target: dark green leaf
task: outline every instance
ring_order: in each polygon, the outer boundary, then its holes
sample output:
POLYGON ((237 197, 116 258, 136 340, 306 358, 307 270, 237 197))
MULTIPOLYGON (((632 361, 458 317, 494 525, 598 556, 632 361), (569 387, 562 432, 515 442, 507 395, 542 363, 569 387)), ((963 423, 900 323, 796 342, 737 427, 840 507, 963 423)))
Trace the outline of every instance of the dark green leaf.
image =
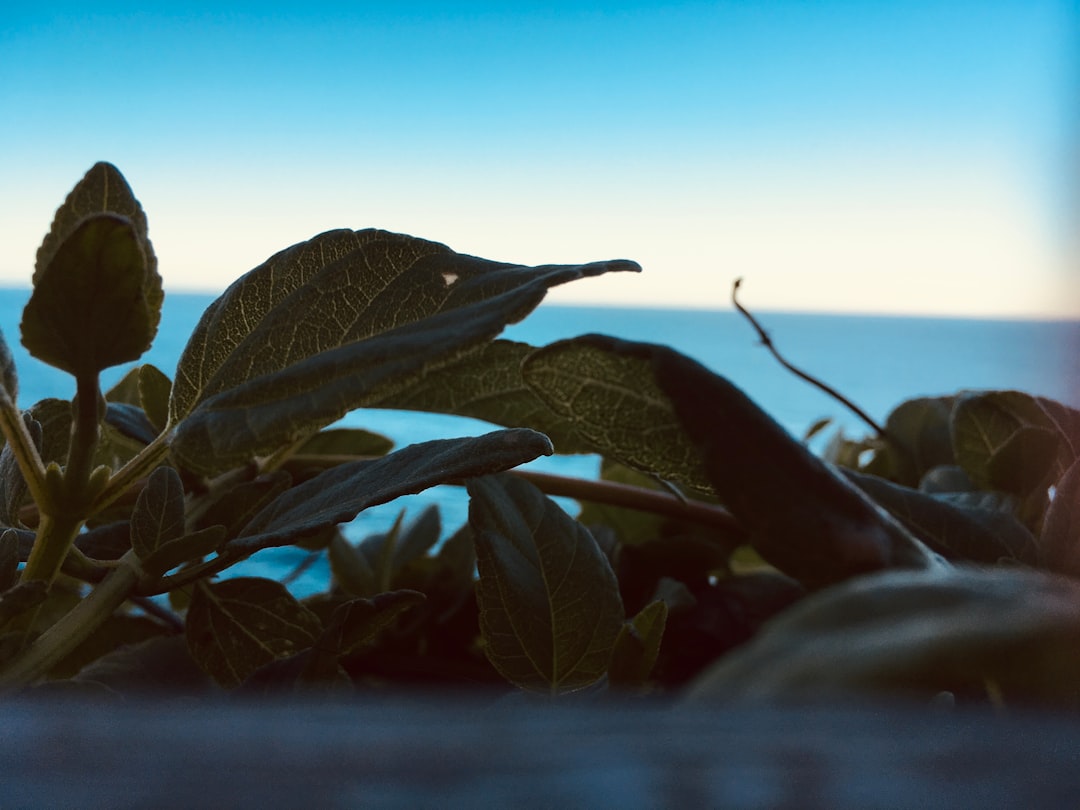
POLYGON ((153 426, 156 432, 160 433, 166 426, 168 419, 168 407, 171 391, 171 382, 165 374, 151 364, 144 364, 138 367, 138 387, 139 403, 147 418, 153 426))
POLYGON ((347 428, 335 428, 320 431, 304 442, 297 451, 297 456, 384 456, 393 449, 393 441, 383 436, 363 429, 347 428))
POLYGON ((164 542, 143 560, 142 567, 149 574, 159 576, 187 562, 198 560, 218 550, 226 536, 225 527, 216 525, 164 542))
POLYGON ((224 525, 228 536, 235 536, 251 519, 276 498, 292 486, 292 477, 285 471, 277 470, 230 487, 220 494, 213 503, 202 508, 202 512, 195 525, 199 529, 217 525, 224 525))
POLYGON ((246 555, 266 547, 286 544, 334 525, 351 520, 362 510, 438 484, 504 470, 551 452, 550 444, 543 435, 526 429, 495 431, 482 437, 431 441, 409 446, 376 460, 353 462, 337 466, 289 490, 258 513, 228 545, 231 552, 246 555))
POLYGON ((589 532, 531 484, 509 476, 489 476, 469 481, 470 512, 479 572, 477 591, 481 629, 488 659, 505 678, 521 688, 555 694, 588 687, 604 675, 624 619, 617 582, 609 564, 589 532))
POLYGON ((140 366, 134 366, 116 383, 103 394, 107 403, 121 403, 137 407, 141 405, 138 390, 138 379, 140 366))
POLYGON ((425 600, 425 594, 410 590, 398 590, 378 594, 370 598, 353 599, 337 607, 331 616, 326 628, 315 645, 318 651, 338 657, 352 654, 374 642, 381 631, 394 622, 400 614, 425 600))
POLYGON ((687 436, 675 415, 671 401, 657 385, 648 356, 616 351, 615 346, 620 342, 601 336, 591 335, 551 344, 529 355, 522 366, 524 380, 545 403, 597 452, 635 468, 702 492, 711 492, 700 453, 687 436))
POLYGON ((872 472, 904 486, 915 486, 926 471, 936 466, 954 464, 950 425, 954 397, 926 397, 905 401, 891 412, 886 421, 885 428, 891 439, 898 443, 899 448, 887 442, 876 455, 872 472))
POLYGON ((997 686, 1005 700, 1062 702, 1073 707, 1080 692, 1080 584, 1066 578, 1021 568, 949 569, 938 571, 889 571, 852 580, 809 597, 774 620, 751 643, 729 655, 703 677, 688 696, 691 701, 797 700, 820 699, 857 694, 914 694, 927 698, 941 691, 985 696, 988 681, 997 686))
POLYGON ((21 327, 23 343, 34 357, 78 376, 95 375, 104 368, 137 359, 150 345, 157 330, 163 296, 160 278, 153 268, 135 224, 125 217, 109 214, 94 214, 82 221, 59 245, 46 266, 35 273, 34 290, 24 310, 21 327))
POLYGON ((91 663, 122 647, 140 643, 152 638, 159 638, 169 633, 168 629, 161 624, 146 617, 121 614, 115 614, 108 617, 88 639, 79 645, 49 672, 48 677, 56 679, 71 678, 91 663))
POLYGON ((189 651, 202 670, 227 689, 237 686, 260 667, 276 659, 285 658, 311 646, 322 631, 318 618, 298 602, 280 583, 260 578, 238 578, 216 583, 199 582, 196 586, 188 612, 186 631, 189 651))
POLYGON ((378 591, 375 573, 370 562, 360 549, 351 543, 340 533, 336 533, 330 541, 328 552, 331 570, 335 583, 352 596, 363 597, 374 596, 378 591))
POLYGON ((658 656, 668 613, 666 602, 657 600, 649 604, 630 621, 625 622, 615 643, 608 671, 609 682, 613 687, 638 688, 646 683, 658 656))
POLYGON ((177 472, 170 467, 164 466, 156 468, 148 479, 146 485, 139 494, 131 518, 131 546, 136 553, 144 562, 160 545, 184 535, 185 506, 183 485, 177 472))
POLYGON ((134 440, 142 445, 150 444, 157 435, 158 431, 150 421, 140 407, 135 406, 124 403, 108 402, 105 420, 108 425, 112 427, 123 436, 134 440))
POLYGON ((1059 454, 1059 437, 1053 430, 1025 425, 1018 428, 997 450, 987 464, 986 473, 994 488, 1020 495, 1027 494, 1040 487, 1045 488, 1050 482, 1049 474, 1059 454))
POLYGON ((400 571, 407 565, 423 555, 438 542, 441 534, 441 521, 437 507, 429 506, 414 520, 407 525, 402 525, 400 517, 391 534, 381 534, 365 538, 360 544, 359 549, 376 568, 376 579, 387 591, 394 582, 400 571))
POLYGON ((1056 485, 1054 496, 1045 518, 1039 545, 1040 563, 1050 570, 1080 578, 1080 458, 1078 458, 1056 485))
POLYGON ((872 476, 849 472, 846 477, 887 510, 926 545, 949 560, 994 564, 1004 559, 1011 559, 1030 564, 1035 564, 1036 548, 1034 538, 1021 522, 1008 512, 978 504, 963 506, 872 476))
POLYGON ((60 246, 85 218, 94 214, 109 213, 120 215, 132 222, 143 245, 149 262, 149 270, 156 272, 156 261, 149 239, 145 214, 122 174, 111 164, 100 162, 92 167, 74 188, 57 211, 50 229, 37 253, 34 280, 35 285, 39 276, 48 265, 60 246))
POLYGON ((209 690, 214 684, 195 663, 190 654, 184 636, 156 636, 145 641, 120 647, 88 664, 73 678, 75 682, 101 684, 124 695, 152 693, 159 696, 166 695, 171 698, 209 690))

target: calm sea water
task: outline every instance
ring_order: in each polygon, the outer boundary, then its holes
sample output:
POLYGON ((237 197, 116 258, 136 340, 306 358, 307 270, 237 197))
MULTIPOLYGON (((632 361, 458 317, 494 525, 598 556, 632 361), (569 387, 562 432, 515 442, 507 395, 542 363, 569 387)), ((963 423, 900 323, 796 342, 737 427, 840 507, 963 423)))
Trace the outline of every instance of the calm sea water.
MULTIPOLYGON (((760 312, 755 314, 788 360, 833 386, 880 421, 905 398, 952 393, 962 389, 1014 388, 1060 400, 1080 408, 1080 322, 1048 322, 834 316, 760 312)), ((862 425, 833 400, 785 371, 760 344, 751 326, 736 312, 655 310, 553 306, 543 306, 503 336, 536 345, 591 332, 671 345, 736 383, 797 437, 819 417, 830 416, 849 434, 864 434, 862 425)), ((44 397, 70 397, 74 393, 71 378, 28 357, 18 341, 18 325, 29 291, 0 289, 0 325, 15 356, 20 378, 19 404, 24 407, 44 397)), ((382 432, 401 444, 451 436, 474 435, 492 429, 482 422, 435 415, 381 411, 351 413, 344 422, 382 432)), ((188 335, 213 297, 187 294, 167 294, 158 338, 143 360, 154 364, 171 376, 188 335)), ((364 512, 348 531, 355 538, 387 529, 403 507, 413 514, 432 502, 440 506, 447 535, 466 519, 466 505, 459 489, 441 487, 364 512)), ((266 551, 249 562, 245 573, 278 576, 305 556, 294 549, 266 551)), ((541 459, 533 464, 540 469, 574 475, 595 475, 598 461, 591 457, 541 459)), ((305 580, 312 589, 325 582, 325 561, 318 563, 305 580)), ((123 375, 127 368, 116 368, 102 375, 106 387, 123 375)))

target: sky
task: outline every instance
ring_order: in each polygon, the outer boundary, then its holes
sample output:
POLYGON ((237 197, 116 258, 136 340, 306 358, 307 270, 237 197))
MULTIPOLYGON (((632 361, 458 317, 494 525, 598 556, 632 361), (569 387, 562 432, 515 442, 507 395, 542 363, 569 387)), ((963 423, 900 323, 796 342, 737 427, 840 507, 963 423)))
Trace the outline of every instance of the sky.
POLYGON ((728 308, 732 280, 744 278, 739 300, 754 309, 1056 319, 1080 314, 1080 4, 1075 0, 912 2, 512 2, 232 4, 8 2, 0 20, 0 285, 29 285, 35 252, 58 204, 93 162, 106 159, 121 168, 145 208, 166 291, 218 291, 278 250, 332 228, 380 227, 442 242, 460 252, 526 265, 634 258, 645 271, 579 281, 550 294, 559 303, 728 308))

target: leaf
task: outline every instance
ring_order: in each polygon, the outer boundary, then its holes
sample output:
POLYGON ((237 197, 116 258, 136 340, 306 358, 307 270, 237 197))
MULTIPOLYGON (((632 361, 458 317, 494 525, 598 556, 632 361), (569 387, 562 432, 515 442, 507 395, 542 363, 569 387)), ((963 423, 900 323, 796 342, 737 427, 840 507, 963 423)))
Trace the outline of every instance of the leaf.
POLYGON ((393 449, 393 441, 384 436, 366 430, 353 428, 336 428, 322 430, 306 440, 296 452, 296 456, 384 456, 393 449))
POLYGON ((1046 515, 1039 544, 1040 564, 1049 570, 1080 578, 1080 458, 1078 458, 1056 485, 1054 496, 1046 515))
POLYGON ((16 367, 14 359, 6 340, 0 331, 0 384, 13 404, 17 401, 18 387, 18 380, 16 367))
POLYGON ((1080 585, 1066 578, 1025 569, 1005 568, 958 568, 935 571, 892 571, 861 577, 811 596, 772 621, 752 642, 721 660, 687 695, 687 701, 803 700, 868 695, 918 695, 926 699, 941 691, 985 696, 987 680, 997 684, 1006 700, 1047 701, 1074 706, 1080 690, 1080 585))
POLYGON ((359 550, 375 568, 376 580, 388 591, 398 575, 408 564, 421 557, 438 542, 441 534, 441 521, 437 507, 429 506, 407 526, 402 527, 400 516, 391 533, 370 536, 361 541, 359 550))
POLYGON ((924 397, 904 401, 887 416, 885 428, 891 439, 899 443, 898 448, 887 441, 875 455, 874 461, 867 471, 906 486, 915 486, 923 475, 935 466, 955 464, 951 438, 950 419, 955 397, 924 397))
POLYGON ((157 264, 149 239, 145 214, 122 174, 111 163, 99 162, 92 167, 74 188, 57 211, 50 229, 37 252, 34 279, 36 285, 39 276, 49 264, 59 247, 84 219, 93 214, 110 213, 122 216, 131 221, 144 247, 148 260, 150 270, 156 272, 157 264))
POLYGON ((334 582, 350 595, 358 597, 374 596, 377 592, 376 576, 373 569, 365 554, 356 546, 351 543, 340 533, 336 533, 331 539, 328 550, 329 561, 334 582))
MULTIPOLYGON (((0 451, 0 522, 5 526, 21 526, 22 522, 19 516, 20 507, 29 500, 29 490, 15 454, 10 444, 5 443, 0 451)), ((22 417, 24 424, 33 443, 40 453, 42 442, 42 427, 33 417, 31 412, 23 412, 22 417)))
POLYGON ((151 364, 144 364, 138 367, 138 391, 139 403, 147 418, 158 434, 164 429, 168 420, 168 405, 171 393, 171 380, 162 372, 151 364))
POLYGON ((658 656, 668 613, 668 608, 664 601, 657 600, 646 606, 631 621, 625 622, 614 645, 608 671, 609 682, 613 687, 638 688, 646 683, 658 656))
POLYGON ((748 531, 755 547, 767 562, 813 588, 868 571, 893 566, 925 567, 939 564, 935 557, 896 522, 797 441, 734 385, 687 357, 667 347, 592 335, 550 346, 526 360, 525 375, 532 385, 554 388, 560 407, 579 415, 584 424, 603 426, 593 435, 620 459, 670 478, 691 482, 707 481, 719 499, 748 531), (551 356, 567 358, 549 373, 533 375, 534 361, 551 356), (599 375, 595 369, 619 370, 599 375), (667 438, 677 450, 662 445, 667 438), (663 435, 653 434, 661 424, 663 435))
POLYGON ((188 612, 186 633, 189 651, 202 670, 227 689, 237 686, 260 667, 274 660, 284 658, 312 645, 323 630, 318 618, 294 598, 282 584, 267 579, 244 577, 216 583, 201 582, 196 585, 188 612))
POLYGON ((953 443, 957 461, 981 488, 1004 488, 1021 495, 1043 485, 1047 476, 1052 481, 1061 478, 1080 452, 1080 412, 1051 400, 1015 391, 994 391, 968 395, 957 400, 952 416, 953 443), (1045 470, 1051 442, 1047 430, 1057 438, 1057 453, 1052 459, 1049 471, 1045 470))
POLYGON ((473 531, 479 574, 477 597, 486 655, 502 676, 521 688, 555 694, 588 687, 604 675, 623 622, 623 609, 615 577, 606 558, 587 530, 528 482, 508 476, 489 476, 469 481, 470 525, 473 531))
MULTIPOLYGON (((330 231, 278 253, 234 283, 205 313, 183 353, 177 369, 170 408, 171 421, 176 424, 200 402, 244 382, 278 372, 324 352, 354 343, 440 314, 483 310, 475 305, 514 292, 533 291, 533 296, 514 296, 513 306, 503 307, 507 323, 521 318, 538 303, 547 287, 610 271, 641 269, 633 262, 617 261, 582 265, 525 267, 503 264, 454 253, 444 245, 386 231, 330 231)), ((448 318, 464 326, 466 318, 448 318)))
POLYGON ((136 359, 149 347, 157 331, 163 297, 161 283, 134 222, 125 217, 104 213, 88 216, 62 240, 46 265, 35 273, 34 290, 24 310, 21 326, 22 342, 34 357, 77 376, 95 375, 102 369, 136 359))
POLYGON ((480 437, 429 441, 409 446, 379 459, 342 464, 292 488, 260 511, 226 547, 231 553, 246 555, 267 547, 288 544, 337 524, 351 520, 362 510, 441 483, 502 471, 551 452, 550 444, 542 434, 524 429, 495 431, 480 437))
POLYGON ((216 525, 223 525, 229 537, 235 536, 264 508, 292 486, 293 480, 290 474, 281 470, 276 470, 226 488, 211 505, 201 507, 201 514, 195 524, 196 528, 205 528, 216 525))
POLYGON ((118 431, 121 435, 134 440, 143 446, 152 442, 157 435, 158 431, 139 407, 123 403, 109 402, 106 409, 105 422, 118 431))
POLYGON ((431 372, 413 384, 371 403, 372 407, 452 414, 479 419, 505 427, 528 427, 548 435, 558 453, 582 453, 595 451, 594 445, 578 433, 573 421, 553 410, 523 378, 522 362, 537 349, 529 345, 505 340, 495 340, 451 363, 431 372))
POLYGON ((995 564, 1006 558, 1034 565, 1036 558, 1036 546, 1034 538, 1024 525, 1012 515, 999 509, 957 504, 869 475, 847 472, 848 479, 881 505, 931 549, 950 560, 995 564))
POLYGON ((67 679, 73 677, 89 664, 125 646, 141 643, 149 639, 164 637, 168 631, 163 625, 146 617, 121 614, 115 614, 106 618, 98 629, 49 671, 48 677, 54 679, 67 679))
POLYGON ((523 378, 535 394, 587 441, 594 451, 632 467, 702 492, 712 492, 700 454, 679 423, 670 400, 655 382, 648 356, 617 351, 618 341, 597 334, 554 343, 529 355, 522 365, 523 378))
POLYGON ((185 534, 177 538, 162 543, 142 561, 142 567, 145 572, 153 576, 159 576, 187 562, 200 559, 218 550, 226 536, 225 526, 216 525, 194 532, 185 534))
POLYGON ((315 645, 318 651, 338 657, 353 654, 364 647, 374 643, 381 631, 392 624, 401 613, 425 601, 425 594, 410 590, 397 590, 378 594, 370 598, 353 599, 337 607, 328 622, 325 630, 315 645))
POLYGON ((21 582, 6 590, 0 594, 0 627, 2 627, 12 619, 42 605, 49 596, 47 583, 39 580, 33 580, 26 582, 21 582))
POLYGON ((162 466, 155 469, 148 479, 146 485, 138 496, 131 516, 131 546, 143 562, 164 543, 179 538, 184 534, 185 512, 184 487, 177 472, 170 467, 162 466))

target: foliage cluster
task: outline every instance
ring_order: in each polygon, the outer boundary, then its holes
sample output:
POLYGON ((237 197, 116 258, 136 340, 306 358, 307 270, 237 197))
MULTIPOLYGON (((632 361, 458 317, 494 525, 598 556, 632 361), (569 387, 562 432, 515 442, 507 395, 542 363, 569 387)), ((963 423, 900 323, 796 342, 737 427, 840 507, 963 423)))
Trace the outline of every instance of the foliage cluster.
POLYGON ((380 685, 495 686, 545 694, 666 692, 701 700, 892 692, 1076 704, 1080 670, 1080 411, 1015 391, 973 392, 903 402, 872 439, 835 438, 823 460, 794 439, 730 382, 665 346, 587 335, 538 348, 497 338, 506 325, 526 317, 552 286, 589 276, 640 269, 630 261, 525 268, 458 254, 440 244, 378 230, 336 230, 283 250, 239 279, 205 311, 171 377, 149 364, 136 365, 113 389, 101 392, 101 370, 140 359, 156 335, 163 294, 144 213, 120 172, 104 163, 93 166, 60 207, 40 249, 20 336, 31 355, 73 376, 75 397, 16 409, 18 377, 7 346, 0 341, 0 526, 0 684, 4 688, 274 692, 365 689, 380 685), (486 435, 393 448, 381 435, 333 426, 342 415, 367 406, 472 416, 501 427, 486 435), (465 486, 469 520, 446 540, 434 509, 356 543, 340 528, 365 509, 444 482, 465 486), (324 593, 300 600, 279 580, 219 574, 267 548, 294 545, 329 557, 333 576, 324 593), (600 454, 604 460, 601 481, 572 480, 514 469, 551 452, 600 454), (575 518, 551 500, 570 495, 583 505, 575 518))

